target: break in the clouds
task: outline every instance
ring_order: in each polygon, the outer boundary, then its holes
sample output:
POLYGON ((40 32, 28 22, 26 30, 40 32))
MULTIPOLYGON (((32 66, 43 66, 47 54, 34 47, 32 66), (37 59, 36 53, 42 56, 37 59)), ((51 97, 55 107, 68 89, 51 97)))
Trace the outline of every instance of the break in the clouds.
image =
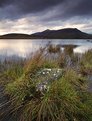
POLYGON ((44 30, 49 28, 50 29, 59 29, 69 27, 76 27, 82 30, 87 32, 92 33, 92 0, 0 0, 0 34, 10 33, 12 32, 27 33, 31 33, 44 30))

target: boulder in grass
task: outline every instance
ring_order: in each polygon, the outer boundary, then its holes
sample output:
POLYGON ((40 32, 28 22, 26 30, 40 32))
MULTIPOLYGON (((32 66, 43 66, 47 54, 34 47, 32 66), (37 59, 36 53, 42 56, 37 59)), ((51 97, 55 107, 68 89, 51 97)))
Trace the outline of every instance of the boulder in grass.
POLYGON ((36 73, 35 77, 33 81, 37 82, 36 86, 37 88, 37 90, 43 91, 48 89, 50 84, 50 83, 58 79, 58 78, 62 76, 63 70, 58 68, 56 68, 50 69, 47 68, 43 69, 37 72, 37 75, 36 73))

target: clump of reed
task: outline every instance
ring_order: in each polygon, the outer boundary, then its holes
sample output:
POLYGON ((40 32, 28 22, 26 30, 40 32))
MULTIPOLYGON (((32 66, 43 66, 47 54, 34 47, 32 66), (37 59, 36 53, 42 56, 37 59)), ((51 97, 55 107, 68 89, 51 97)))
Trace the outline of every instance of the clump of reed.
POLYGON ((86 52, 82 57, 82 58, 80 62, 82 74, 83 73, 87 75, 88 74, 92 74, 92 50, 90 50, 86 52))
POLYGON ((51 53, 58 53, 62 50, 61 49, 60 45, 56 45, 50 44, 48 47, 48 52, 51 53))

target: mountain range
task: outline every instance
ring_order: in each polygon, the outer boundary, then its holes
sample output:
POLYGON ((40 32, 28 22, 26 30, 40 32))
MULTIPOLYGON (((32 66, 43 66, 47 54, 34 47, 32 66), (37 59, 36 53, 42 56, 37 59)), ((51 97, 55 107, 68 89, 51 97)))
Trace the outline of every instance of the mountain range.
POLYGON ((80 29, 74 28, 65 28, 67 29, 54 30, 50 30, 48 29, 44 31, 35 33, 30 35, 28 34, 14 33, 7 34, 3 35, 0 36, 0 39, 92 39, 92 34, 88 34, 79 30, 80 29))

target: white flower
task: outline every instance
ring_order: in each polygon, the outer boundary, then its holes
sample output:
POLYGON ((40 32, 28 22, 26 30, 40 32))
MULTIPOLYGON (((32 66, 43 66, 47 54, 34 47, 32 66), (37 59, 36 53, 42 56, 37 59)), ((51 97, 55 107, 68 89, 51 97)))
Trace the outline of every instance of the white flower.
POLYGON ((57 73, 61 72, 59 71, 58 69, 57 73))
POLYGON ((43 76, 45 73, 46 72, 43 72, 43 76))
POLYGON ((46 69, 47 71, 51 71, 51 69, 46 69))
POLYGON ((56 74, 52 74, 55 76, 56 76, 56 74))

